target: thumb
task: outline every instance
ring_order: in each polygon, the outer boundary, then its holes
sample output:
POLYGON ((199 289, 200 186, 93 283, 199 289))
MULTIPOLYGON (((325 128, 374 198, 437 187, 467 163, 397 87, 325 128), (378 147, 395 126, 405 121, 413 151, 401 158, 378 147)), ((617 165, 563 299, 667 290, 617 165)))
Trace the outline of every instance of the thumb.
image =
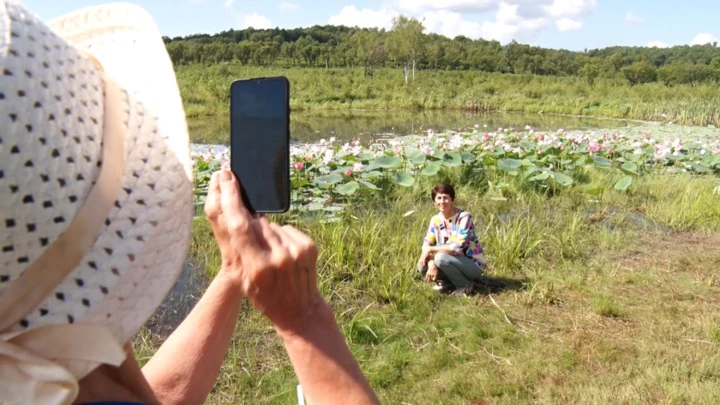
POLYGON ((235 176, 230 170, 222 170, 219 175, 220 190, 221 194, 220 200, 223 214, 227 220, 244 225, 248 225, 252 218, 249 212, 244 205, 241 198, 239 187, 240 185, 235 176))

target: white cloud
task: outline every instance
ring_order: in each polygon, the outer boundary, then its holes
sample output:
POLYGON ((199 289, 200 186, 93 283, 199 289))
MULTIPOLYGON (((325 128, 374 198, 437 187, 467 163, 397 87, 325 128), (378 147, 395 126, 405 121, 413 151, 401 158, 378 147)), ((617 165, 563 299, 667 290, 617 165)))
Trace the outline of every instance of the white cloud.
POLYGON ((462 14, 450 11, 443 10, 435 12, 428 12, 424 14, 424 25, 429 32, 434 32, 452 38, 461 35, 474 39, 482 37, 482 29, 479 23, 463 20, 462 14))
POLYGON ((670 46, 668 44, 658 40, 654 41, 649 41, 647 45, 648 47, 665 48, 669 48, 670 46))
POLYGON ((598 0, 396 0, 400 9, 408 12, 451 11, 463 14, 470 13, 482 13, 498 10, 504 6, 517 6, 516 11, 517 15, 525 18, 556 17, 571 17, 584 15, 594 10, 598 0))
MULTIPOLYGON (((233 4, 235 0, 227 0, 224 2, 224 6, 227 7, 231 7, 233 4)), ((196 1, 198 0, 193 0, 196 1)))
POLYGON ((645 18, 634 14, 632 12, 628 12, 625 17, 625 21, 624 19, 626 25, 636 25, 641 24, 645 22, 645 18))
POLYGON ((487 21, 482 24, 481 36, 485 39, 498 41, 502 43, 506 43, 518 37, 520 29, 517 25, 487 21))
POLYGON ((544 16, 533 18, 528 18, 519 14, 520 4, 509 4, 502 1, 495 17, 495 21, 485 21, 482 26, 482 38, 494 40, 504 43, 514 40, 522 40, 530 38, 537 32, 550 24, 550 19, 544 16))
POLYGON ((557 30, 561 32, 576 31, 581 29, 583 25, 581 21, 576 21, 569 18, 564 18, 556 21, 557 30))
POLYGON ((488 21, 484 22, 482 26, 482 38, 496 40, 502 43, 508 42, 514 39, 516 40, 531 37, 536 32, 545 27, 550 23, 549 19, 543 17, 533 18, 526 18, 518 14, 519 4, 512 5, 504 2, 501 2, 494 22, 488 21))
POLYGON ((549 20, 542 18, 524 18, 518 15, 518 5, 512 5, 501 2, 493 21, 478 22, 465 19, 461 13, 447 10, 430 11, 423 14, 424 24, 428 31, 437 33, 452 38, 461 35, 474 39, 483 38, 489 40, 496 40, 503 43, 507 43, 513 39, 530 37, 535 32, 549 24, 549 20))
POLYGON ((247 15, 242 15, 239 17, 241 28, 245 28, 250 27, 257 29, 267 29, 272 28, 272 22, 267 17, 254 13, 247 15))
POLYGON ((388 2, 380 10, 364 9, 360 10, 353 5, 345 6, 338 15, 331 17, 329 23, 335 25, 391 28, 391 19, 398 14, 391 4, 395 4, 406 14, 423 19, 428 32, 434 32, 451 38, 461 35, 474 39, 481 38, 506 43, 514 39, 520 41, 529 41, 537 32, 550 26, 554 21, 560 31, 570 31, 582 28, 582 22, 579 18, 592 12, 597 4, 597 0, 393 0, 397 2, 388 2), (481 13, 494 12, 494 18, 477 18, 481 13))
MULTIPOLYGON (((279 7, 281 11, 289 11, 297 9, 299 6, 298 4, 294 3, 282 2, 279 7)), ((230 1, 232 0, 227 0, 230 1)))
POLYGON ((553 0, 552 4, 543 7, 547 14, 554 17, 575 17, 585 15, 593 11, 597 4, 597 0, 553 0))
POLYGON ((492 10, 498 7, 500 0, 399 0, 398 4, 401 9, 414 12, 429 11, 439 11, 468 12, 483 12, 492 10))
POLYGON ((715 42, 720 42, 718 38, 711 34, 707 33, 699 33, 692 41, 689 45, 702 45, 710 43, 711 44, 715 42))
POLYGON ((354 5, 350 5, 343 8, 338 15, 330 17, 329 22, 330 25, 343 25, 352 27, 356 26, 362 28, 383 28, 390 29, 392 26, 392 19, 399 14, 394 11, 384 8, 378 11, 367 9, 358 10, 354 5))

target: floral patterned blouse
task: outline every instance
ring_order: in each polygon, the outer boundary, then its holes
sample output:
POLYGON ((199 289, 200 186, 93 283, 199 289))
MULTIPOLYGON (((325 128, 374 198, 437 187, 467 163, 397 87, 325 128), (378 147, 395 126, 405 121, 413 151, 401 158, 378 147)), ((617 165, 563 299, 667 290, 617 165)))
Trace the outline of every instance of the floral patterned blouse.
POLYGON ((486 262, 483 249, 477 237, 473 221, 472 216, 469 212, 458 209, 458 212, 447 220, 440 212, 431 218, 428 230, 424 240, 424 245, 432 246, 443 245, 450 245, 454 251, 469 258, 478 265, 481 269, 486 269, 486 262))

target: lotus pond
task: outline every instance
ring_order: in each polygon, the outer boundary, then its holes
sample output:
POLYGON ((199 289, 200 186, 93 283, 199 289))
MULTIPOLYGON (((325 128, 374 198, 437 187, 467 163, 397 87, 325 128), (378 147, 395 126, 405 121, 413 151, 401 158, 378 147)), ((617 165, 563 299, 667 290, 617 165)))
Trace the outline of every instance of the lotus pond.
MULTIPOLYGON (((316 142, 323 138, 335 137, 339 142, 358 140, 364 143, 377 139, 424 133, 431 128, 436 132, 452 131, 462 131, 477 124, 484 129, 523 127, 527 125, 542 131, 564 128, 580 130, 630 128, 642 124, 642 122, 602 118, 517 113, 484 113, 460 111, 358 110, 336 111, 326 111, 293 111, 290 126, 291 137, 293 141, 307 143, 316 142)), ((188 121, 192 141, 201 144, 229 144, 230 118, 226 115, 221 116, 193 117, 188 121)))
MULTIPOLYGON (((554 194, 568 187, 580 187, 589 198, 601 198, 608 187, 623 192, 630 189, 637 177, 653 173, 685 173, 691 175, 720 175, 720 131, 715 129, 666 126, 642 126, 604 130, 575 130, 537 131, 529 125, 521 129, 504 128, 488 131, 485 125, 477 124, 465 131, 436 133, 431 128, 422 135, 400 136, 390 139, 339 141, 333 137, 316 142, 294 143, 291 147, 292 212, 324 212, 331 216, 343 209, 346 204, 390 192, 396 188, 411 188, 420 182, 441 180, 448 171, 461 170, 468 179, 487 189, 488 198, 507 199, 507 189, 521 187, 544 193, 554 194), (589 173, 596 170, 604 172, 614 179, 611 185, 599 186, 589 181, 589 173)), ((211 173, 229 165, 230 149, 220 145, 192 145, 195 173, 196 205, 201 209, 211 173)))
MULTIPOLYGON (((319 244, 318 285, 331 304, 348 344, 383 403, 512 404, 555 403, 718 403, 720 391, 714 376, 720 375, 717 346, 720 342, 717 271, 720 241, 720 131, 710 128, 649 125, 605 129, 575 128, 565 130, 528 126, 495 128, 478 120, 456 132, 444 128, 406 136, 343 139, 330 131, 318 133, 318 138, 292 144, 293 211, 272 221, 297 226, 319 244), (420 281, 414 266, 429 216, 435 211, 427 196, 430 185, 447 180, 457 186, 459 204, 473 213, 490 261, 488 276, 504 281, 508 287, 460 300, 439 297, 420 281)), ((209 404, 282 404, 295 402, 297 380, 281 343, 265 318, 245 305, 209 404)), ((199 217, 193 224, 193 242, 183 274, 163 306, 134 342, 139 363, 143 364, 185 316, 219 268, 221 259, 209 222, 199 217)), ((223 145, 193 145, 197 203, 201 209, 210 173, 229 164, 230 151, 223 145)))

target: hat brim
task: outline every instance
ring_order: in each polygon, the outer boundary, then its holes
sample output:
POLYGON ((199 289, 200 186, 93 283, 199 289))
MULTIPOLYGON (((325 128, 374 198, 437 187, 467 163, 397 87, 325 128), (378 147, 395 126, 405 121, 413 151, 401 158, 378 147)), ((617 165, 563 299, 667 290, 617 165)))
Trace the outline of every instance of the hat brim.
MULTIPOLYGON (((152 200, 154 191, 165 196, 157 199, 157 206, 148 206, 146 210, 152 210, 152 215, 133 215, 145 219, 147 223, 126 223, 129 234, 133 227, 144 227, 146 236, 130 242, 139 254, 127 255, 132 258, 126 269, 119 271, 121 277, 110 291, 102 304, 90 309, 80 322, 105 324, 119 342, 128 342, 160 305, 182 270, 191 238, 192 204, 192 172, 187 125, 174 70, 161 36, 151 16, 140 7, 126 4, 112 4, 83 9, 49 22, 50 27, 73 46, 91 55, 99 61, 105 74, 109 76, 125 90, 133 103, 138 102, 144 112, 157 120, 155 138, 135 145, 126 153, 146 155, 141 161, 165 159, 173 161, 177 170, 162 175, 172 180, 166 190, 146 191, 147 200, 152 200), (160 148, 168 150, 159 159, 153 151, 160 148)), ((73 364, 72 371, 80 378, 90 372, 96 364, 73 364)), ((134 171, 142 169, 128 167, 126 173, 138 176, 134 171)))

